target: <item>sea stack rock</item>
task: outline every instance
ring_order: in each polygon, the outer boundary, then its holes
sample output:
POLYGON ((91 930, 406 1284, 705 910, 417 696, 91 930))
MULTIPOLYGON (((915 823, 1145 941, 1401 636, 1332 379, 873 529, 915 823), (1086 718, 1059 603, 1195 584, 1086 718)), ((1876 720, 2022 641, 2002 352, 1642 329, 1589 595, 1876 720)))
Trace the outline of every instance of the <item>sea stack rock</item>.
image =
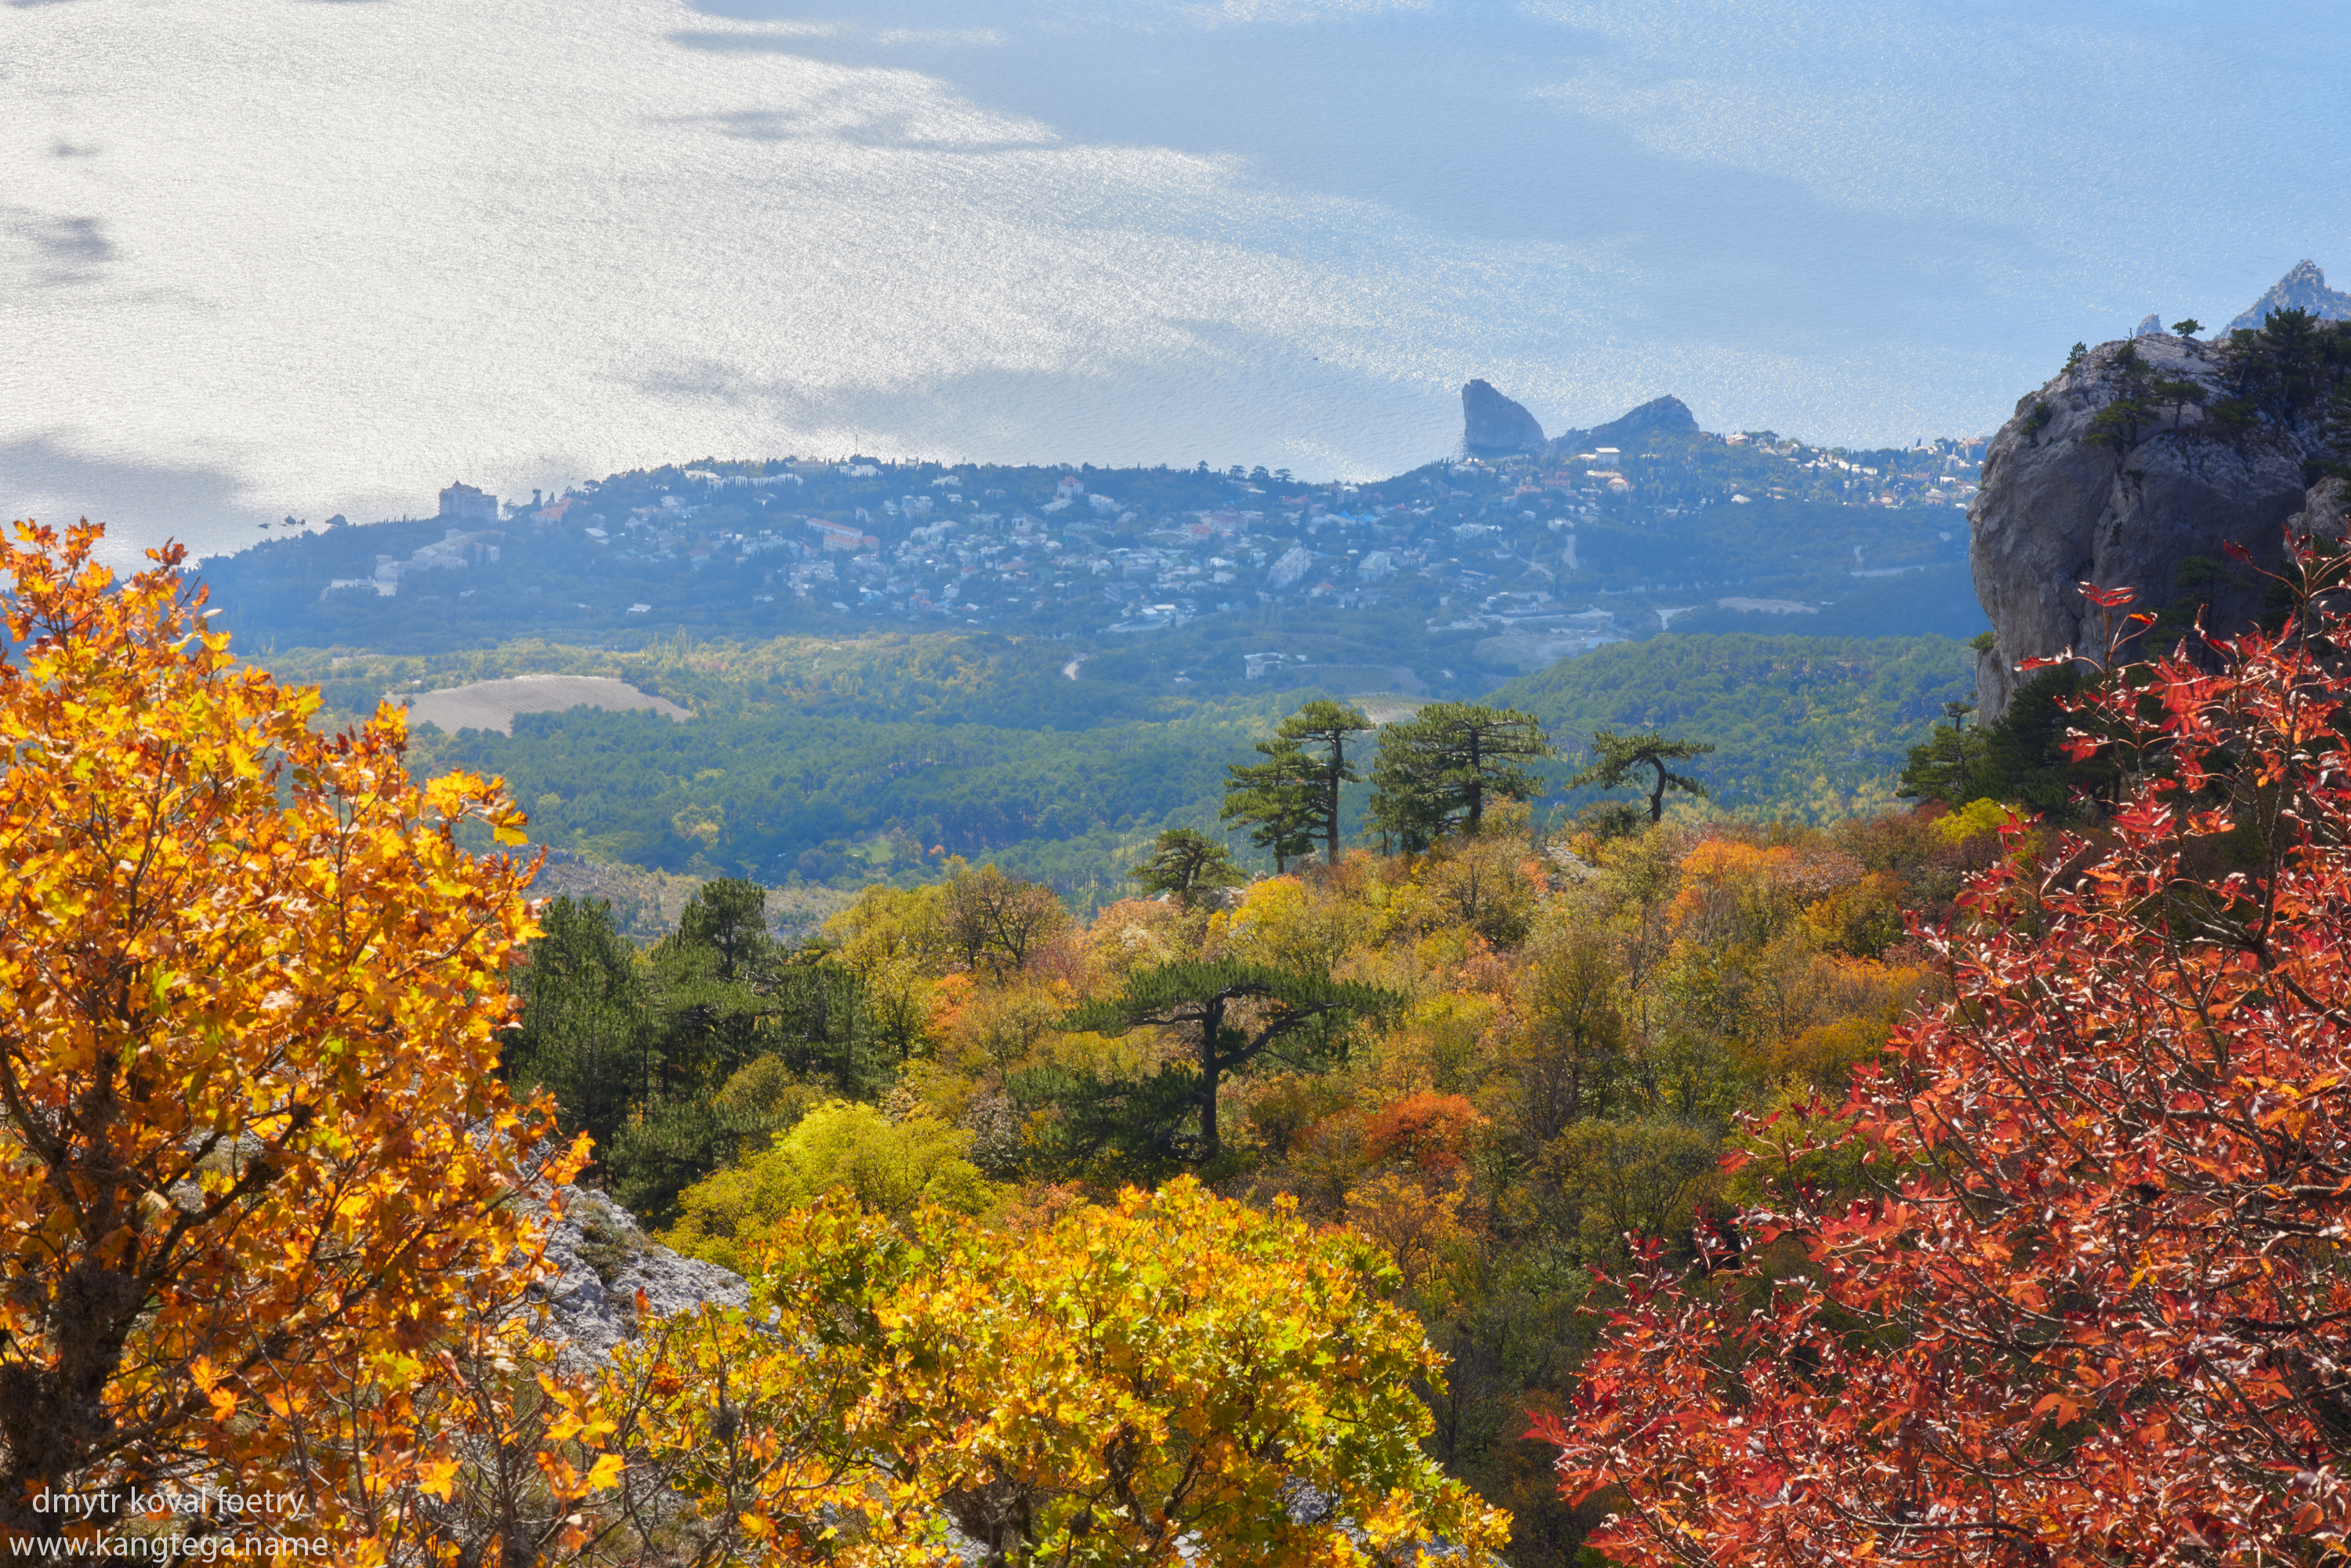
POLYGON ((2178 602, 2202 607, 2206 629, 2220 636, 2243 629, 2261 609, 2269 585, 2253 569, 2278 570, 2288 522, 2324 532, 2340 531, 2341 486, 2311 486, 2304 461, 2322 452, 2325 387, 2290 407, 2277 399, 2223 404, 2241 385, 2233 355, 2263 352, 2156 334, 2102 345, 2018 403, 2015 413, 1992 440, 1983 463, 1981 488, 1970 508, 1970 560, 1979 598, 1994 628, 1994 645, 1978 659, 1979 713, 1986 722, 2004 713, 2020 683, 2020 660, 2104 648, 2105 614, 2085 604, 2079 584, 2135 590, 2134 611, 2158 612, 2178 602), (2231 560, 2229 546, 2242 547, 2250 561, 2231 560))
POLYGON ((1539 423, 1525 408, 1482 380, 1472 380, 1461 389, 1466 431, 1463 444, 1472 455, 1502 455, 1541 447, 1545 436, 1539 423))
POLYGON ((2231 329, 2262 327, 2275 310, 2300 308, 2321 319, 2336 320, 2351 319, 2351 295, 2326 287, 2321 268, 2311 259, 2299 261, 2250 308, 2229 324, 2231 329))

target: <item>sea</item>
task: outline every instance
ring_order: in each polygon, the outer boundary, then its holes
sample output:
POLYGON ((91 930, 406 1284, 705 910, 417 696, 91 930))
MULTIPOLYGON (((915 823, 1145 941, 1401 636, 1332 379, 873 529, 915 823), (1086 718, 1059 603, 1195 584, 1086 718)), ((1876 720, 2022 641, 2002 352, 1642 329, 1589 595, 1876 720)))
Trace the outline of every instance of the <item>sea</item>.
POLYGON ((1307 478, 1386 476, 1457 449, 1461 382, 1482 376, 1560 431, 1672 392, 1708 426, 1868 446, 1990 431, 2083 340, 2123 336, 2146 314, 2224 322, 2304 256, 2351 268, 2349 7, 2275 0, 7 0, 0 28, 0 500, 14 517, 104 519, 118 559, 173 537, 207 554, 251 543, 260 523, 430 515, 439 487, 461 479, 513 498, 641 465, 791 455, 1051 463, 1260 465, 1307 478))

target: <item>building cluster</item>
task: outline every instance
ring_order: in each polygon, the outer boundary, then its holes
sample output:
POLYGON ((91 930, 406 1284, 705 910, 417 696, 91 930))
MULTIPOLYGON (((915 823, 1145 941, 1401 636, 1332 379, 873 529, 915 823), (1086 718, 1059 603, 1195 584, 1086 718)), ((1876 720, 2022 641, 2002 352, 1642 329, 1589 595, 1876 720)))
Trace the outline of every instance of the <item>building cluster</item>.
MULTIPOLYGON (((1649 612, 1608 595, 1698 586, 1625 563, 1625 537, 1708 508, 1780 500, 1877 506, 1959 506, 1973 491, 1980 447, 1952 441, 1856 455, 1755 434, 1668 443, 1664 452, 1599 445, 1566 457, 1448 460, 1373 485, 1301 483, 1265 470, 997 468, 865 460, 705 465, 620 475, 523 505, 459 484, 441 492, 442 538, 329 586, 391 596, 420 573, 516 560, 502 591, 533 595, 538 584, 576 583, 564 597, 612 599, 588 584, 609 581, 634 615, 712 597, 853 613, 880 622, 973 624, 1089 633, 1144 632, 1238 608, 1288 604, 1353 609, 1387 605, 1437 628, 1573 629, 1649 612)), ((1682 576, 1737 579, 1743 567, 1691 559, 1682 576)), ((1850 569, 1865 576, 1890 570, 1874 549, 1850 569)))
POLYGON ((1880 465, 1761 434, 1713 442, 1757 496, 1692 482, 1692 455, 1595 447, 1562 463, 1471 459, 1437 465, 1374 486, 1298 484, 1263 471, 1181 474, 1187 495, 1136 497, 1155 471, 987 470, 865 462, 762 465, 761 472, 675 471, 658 495, 623 496, 610 480, 593 496, 531 513, 544 523, 577 523, 580 505, 622 497, 637 504, 590 514, 581 536, 617 569, 682 564, 697 570, 758 574, 755 597, 901 621, 985 624, 1076 610, 1089 631, 1136 632, 1245 605, 1300 602, 1358 609, 1404 596, 1434 606, 1433 626, 1569 619, 1563 593, 1587 597, 1598 588, 1579 551, 1578 525, 1603 517, 1677 517, 1719 501, 1748 505, 1759 497, 1957 505, 1972 492, 1975 452, 1962 443, 1928 444, 1880 465))
MULTIPOLYGON (((1352 605, 1377 602, 1382 582, 1427 557, 1405 544, 1428 510, 1357 501, 1344 486, 1265 502, 1263 487, 1242 483, 1235 503, 1140 510, 1071 475, 1056 481, 1048 499, 1020 505, 998 487, 967 497, 958 476, 939 476, 920 494, 899 495, 856 512, 850 525, 820 519, 732 532, 716 541, 739 567, 758 563, 766 592, 914 619, 931 617, 971 622, 1072 603, 1092 604, 1101 619, 1095 630, 1125 632, 1178 623, 1217 610, 1294 597, 1352 605)), ((656 551, 679 548, 676 537, 657 530, 643 541, 656 551)))
MULTIPOLYGON (((494 529, 471 531, 449 527, 443 539, 422 546, 405 559, 385 554, 377 555, 373 571, 369 577, 331 579, 320 597, 341 591, 367 589, 381 598, 396 597, 402 580, 419 572, 493 564, 500 560, 505 533, 494 529)), ((460 590, 460 597, 468 597, 475 590, 460 590)))

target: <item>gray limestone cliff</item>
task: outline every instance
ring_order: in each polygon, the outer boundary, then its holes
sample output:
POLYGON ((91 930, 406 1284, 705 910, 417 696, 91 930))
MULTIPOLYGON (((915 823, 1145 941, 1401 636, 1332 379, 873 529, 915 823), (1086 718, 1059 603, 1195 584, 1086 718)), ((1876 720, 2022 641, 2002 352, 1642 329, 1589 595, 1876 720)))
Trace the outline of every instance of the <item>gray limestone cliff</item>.
POLYGON ((2242 629, 2260 609, 2269 588, 2254 569, 2278 569, 2290 519, 2307 530, 2339 532, 2344 491, 2339 479, 2311 486, 2326 444, 2325 390, 2351 355, 2351 334, 2329 328, 2294 345, 2206 343, 2159 333, 2099 346, 2023 400, 1986 451, 1980 492, 1970 507, 1970 560, 1979 598, 1993 626, 1993 645, 1978 658, 1979 718, 1986 722, 2004 713, 2020 683, 2019 661, 2104 645, 2104 614, 2085 604, 2079 584, 2136 590, 2135 609, 2202 608, 2206 628, 2219 634, 2242 629), (2284 353, 2300 354, 2301 380, 2276 371, 2284 353), (2232 544, 2250 559, 2231 559, 2232 544))
POLYGON ((1482 380, 1471 380, 1461 390, 1465 423, 1464 445, 1473 455, 1511 453, 1541 447, 1545 442, 1541 426, 1525 408, 1482 380))
POLYGON ((2275 310, 2302 309, 2319 319, 2333 320, 2351 319, 2351 295, 2326 287, 2321 268, 2310 258, 2298 262, 2249 309, 2229 323, 2230 330, 2262 327, 2275 310))

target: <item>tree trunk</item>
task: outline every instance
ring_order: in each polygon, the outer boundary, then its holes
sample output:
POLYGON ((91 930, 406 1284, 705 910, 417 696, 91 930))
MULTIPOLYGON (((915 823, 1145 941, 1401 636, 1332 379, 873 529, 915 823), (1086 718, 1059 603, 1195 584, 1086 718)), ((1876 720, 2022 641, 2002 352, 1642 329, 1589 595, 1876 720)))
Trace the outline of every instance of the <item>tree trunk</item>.
POLYGON ((1201 1023, 1202 1037, 1198 1054, 1202 1079, 1200 1106, 1200 1162, 1204 1164, 1214 1161, 1221 1150, 1217 1112, 1222 1065, 1217 1048, 1221 1031, 1221 1020, 1224 1003, 1222 997, 1213 997, 1206 1004, 1201 1023))
POLYGON ((1667 786, 1667 772, 1661 761, 1652 759, 1650 763, 1656 772, 1656 777, 1655 785, 1651 792, 1651 819, 1653 825, 1660 821, 1662 815, 1662 800, 1667 786))
POLYGON ((1468 811, 1466 826, 1468 836, 1475 837, 1482 820, 1482 782, 1481 759, 1477 731, 1473 727, 1468 736, 1469 756, 1469 777, 1468 784, 1468 811))
POLYGON ((1341 784, 1341 774, 1343 768, 1343 741, 1335 732, 1332 738, 1332 747, 1326 782, 1326 865, 1335 865, 1338 856, 1338 837, 1341 784))

